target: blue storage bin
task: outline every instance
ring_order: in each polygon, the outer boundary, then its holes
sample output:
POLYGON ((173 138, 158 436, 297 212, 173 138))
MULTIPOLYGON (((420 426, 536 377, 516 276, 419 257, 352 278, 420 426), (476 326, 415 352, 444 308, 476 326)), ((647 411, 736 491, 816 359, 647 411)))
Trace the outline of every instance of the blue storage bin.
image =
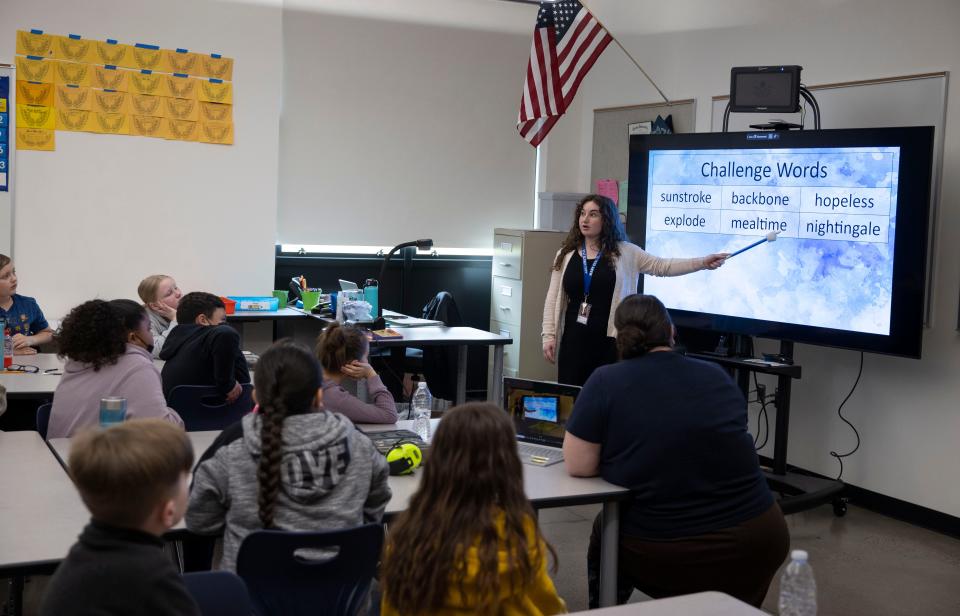
POLYGON ((226 296, 237 302, 236 311, 277 311, 279 308, 279 298, 272 296, 226 296))

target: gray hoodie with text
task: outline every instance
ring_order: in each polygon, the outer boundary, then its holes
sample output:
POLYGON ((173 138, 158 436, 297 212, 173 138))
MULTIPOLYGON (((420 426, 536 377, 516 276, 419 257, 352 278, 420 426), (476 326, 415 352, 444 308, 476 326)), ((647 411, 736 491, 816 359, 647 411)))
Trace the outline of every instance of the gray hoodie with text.
MULTIPOLYGON (((323 411, 288 416, 283 423, 283 450, 280 487, 275 505, 274 524, 275 529, 305 531, 347 528, 380 521, 391 496, 386 459, 376 449, 368 437, 361 433, 342 415, 323 411)), ((223 534, 223 555, 220 568, 234 571, 240 543, 250 532, 263 528, 259 518, 257 470, 261 451, 261 414, 250 414, 234 425, 225 429, 200 460, 196 469, 185 519, 188 530, 200 534, 223 534)))

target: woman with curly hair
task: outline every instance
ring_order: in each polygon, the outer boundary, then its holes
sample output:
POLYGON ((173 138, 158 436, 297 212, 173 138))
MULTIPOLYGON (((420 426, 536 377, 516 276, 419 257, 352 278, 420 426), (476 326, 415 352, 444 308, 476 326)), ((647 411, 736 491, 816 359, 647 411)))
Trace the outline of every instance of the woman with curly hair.
POLYGON ((597 367, 617 360, 615 312, 622 299, 637 292, 639 275, 677 276, 720 267, 728 255, 723 253, 691 258, 661 258, 648 253, 628 240, 615 203, 610 198, 600 195, 587 195, 577 205, 572 226, 555 258, 543 313, 542 346, 544 358, 551 363, 558 362, 558 382, 581 386, 597 367))
POLYGON ((505 411, 489 403, 470 403, 453 408, 443 418, 432 441, 429 463, 425 465, 419 488, 410 501, 410 505, 390 529, 381 569, 382 616, 485 614, 540 616, 567 612, 547 572, 548 554, 555 555, 540 533, 533 508, 524 493, 522 464, 517 453, 514 425, 505 411))
POLYGON ((177 413, 168 407, 163 394, 160 374, 153 362, 151 352, 153 343, 148 316, 142 306, 130 300, 121 299, 112 301, 92 300, 75 307, 62 322, 60 332, 56 337, 60 356, 67 358, 63 377, 55 392, 48 429, 47 438, 68 437, 82 429, 98 425, 100 401, 107 396, 127 398, 127 418, 161 418, 181 426, 183 422, 177 413))

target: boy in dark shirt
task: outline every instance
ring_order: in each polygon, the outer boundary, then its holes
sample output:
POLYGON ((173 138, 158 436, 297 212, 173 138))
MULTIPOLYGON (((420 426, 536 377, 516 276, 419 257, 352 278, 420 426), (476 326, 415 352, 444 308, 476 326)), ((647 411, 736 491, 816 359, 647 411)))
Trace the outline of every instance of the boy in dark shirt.
POLYGON ((198 385, 215 386, 228 403, 234 402, 242 392, 241 384, 250 382, 249 370, 240 348, 240 338, 238 333, 226 323, 225 307, 221 299, 209 293, 193 292, 181 297, 177 310, 177 325, 169 334, 158 358, 166 361, 162 370, 163 392, 169 402, 173 388, 179 385, 198 385))
POLYGON ((126 616, 132 614, 153 616, 200 615, 199 609, 187 590, 171 559, 164 552, 162 534, 180 521, 186 508, 193 453, 191 443, 181 428, 159 419, 132 420, 103 430, 86 431, 74 439, 69 458, 70 473, 92 518, 51 580, 41 607, 41 616, 66 616, 89 614, 126 616))

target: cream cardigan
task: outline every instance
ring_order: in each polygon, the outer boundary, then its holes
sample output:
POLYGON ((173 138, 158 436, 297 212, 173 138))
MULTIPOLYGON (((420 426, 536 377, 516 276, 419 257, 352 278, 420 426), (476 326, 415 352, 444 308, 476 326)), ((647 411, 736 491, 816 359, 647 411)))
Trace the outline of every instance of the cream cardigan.
MULTIPOLYGON (((620 251, 620 257, 614 257, 614 266, 616 279, 608 322, 607 335, 616 338, 616 329, 614 325, 614 316, 619 303, 625 298, 636 293, 640 274, 649 274, 657 276, 679 276, 704 269, 704 259, 700 257, 684 259, 666 258, 657 257, 628 242, 620 242, 618 246, 620 251)), ((580 252, 576 250, 565 254, 560 270, 552 269, 550 282, 545 301, 543 318, 542 341, 558 340, 562 337, 563 317, 569 299, 563 291, 562 278, 565 270, 574 253, 579 256, 580 252)))

